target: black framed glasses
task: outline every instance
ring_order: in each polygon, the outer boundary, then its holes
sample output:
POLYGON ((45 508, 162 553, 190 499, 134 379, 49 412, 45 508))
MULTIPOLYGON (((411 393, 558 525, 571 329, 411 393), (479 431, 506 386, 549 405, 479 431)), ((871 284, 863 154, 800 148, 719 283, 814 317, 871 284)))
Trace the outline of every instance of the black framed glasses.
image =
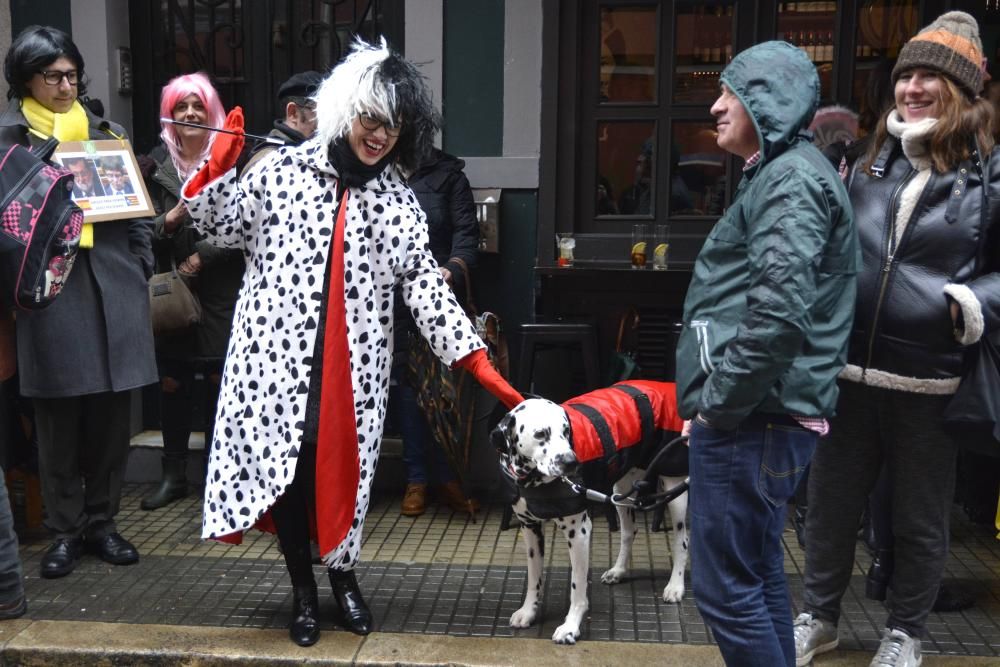
POLYGON ((360 123, 365 130, 371 131, 375 131, 380 127, 384 127, 387 135, 393 137, 398 137, 401 131, 401 127, 390 123, 367 113, 361 113, 358 117, 360 123))
POLYGON ((74 86, 78 84, 78 70, 61 71, 57 70, 47 70, 38 72, 47 85, 56 86, 65 78, 69 85, 74 86))

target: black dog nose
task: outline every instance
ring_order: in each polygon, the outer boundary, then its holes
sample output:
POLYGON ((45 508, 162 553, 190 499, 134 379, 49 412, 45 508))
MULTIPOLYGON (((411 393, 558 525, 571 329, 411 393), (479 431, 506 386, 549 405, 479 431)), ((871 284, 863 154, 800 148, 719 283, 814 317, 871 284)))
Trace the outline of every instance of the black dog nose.
POLYGON ((563 475, 573 474, 579 466, 578 460, 573 452, 568 452, 570 453, 561 454, 556 457, 556 462, 563 471, 563 475))

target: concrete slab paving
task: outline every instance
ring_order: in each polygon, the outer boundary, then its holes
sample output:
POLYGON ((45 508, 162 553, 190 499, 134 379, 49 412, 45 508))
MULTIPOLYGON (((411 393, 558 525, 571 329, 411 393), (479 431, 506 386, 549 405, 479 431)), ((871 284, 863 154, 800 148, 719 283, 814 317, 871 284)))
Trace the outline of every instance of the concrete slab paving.
MULTIPOLYGON (((629 579, 615 587, 600 584, 600 573, 613 562, 618 539, 597 516, 591 552, 590 608, 577 646, 556 646, 548 639, 567 611, 570 566, 564 542, 553 527, 546 528, 544 596, 540 622, 530 629, 510 629, 509 615, 520 606, 526 577, 525 558, 517 530, 499 531, 501 506, 487 504, 475 520, 435 505, 417 519, 399 516, 399 497, 382 495, 371 505, 358 576, 375 618, 376 632, 364 639, 343 631, 321 567, 315 568, 320 591, 322 637, 317 645, 304 650, 288 641, 286 627, 290 620, 291 586, 273 536, 252 531, 240 546, 200 541, 200 498, 195 494, 156 512, 140 511, 139 500, 153 488, 147 484, 128 484, 118 519, 119 530, 140 549, 140 563, 116 568, 87 555, 68 577, 52 580, 39 577, 39 563, 48 538, 26 535, 21 542, 29 609, 24 619, 0 623, 0 664, 49 665, 235 665, 332 664, 425 665, 721 665, 721 658, 688 590, 680 604, 664 604, 659 596, 670 572, 669 534, 639 530, 629 579)), ((924 641, 925 665, 948 667, 1000 665, 1000 545, 990 527, 971 524, 956 507, 947 577, 960 580, 974 591, 976 606, 962 613, 932 614, 924 641)), ((877 645, 886 609, 863 596, 867 554, 859 546, 855 574, 845 600, 840 633, 842 650, 816 659, 816 667, 867 666, 877 645)), ((786 568, 795 608, 802 600, 802 553, 791 531, 786 534, 786 568)))

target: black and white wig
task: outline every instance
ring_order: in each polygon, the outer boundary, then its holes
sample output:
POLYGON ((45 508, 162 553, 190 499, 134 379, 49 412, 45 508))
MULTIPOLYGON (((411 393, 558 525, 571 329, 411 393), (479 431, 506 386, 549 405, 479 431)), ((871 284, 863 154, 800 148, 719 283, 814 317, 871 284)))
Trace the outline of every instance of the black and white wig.
POLYGON ((440 116, 434 107, 424 77, 415 66, 389 48, 383 36, 378 46, 371 45, 358 38, 344 61, 335 67, 320 86, 315 96, 317 107, 317 135, 327 143, 349 136, 354 118, 363 112, 401 125, 401 132, 394 150, 397 162, 407 171, 413 171, 431 151, 436 131, 440 128, 440 116))

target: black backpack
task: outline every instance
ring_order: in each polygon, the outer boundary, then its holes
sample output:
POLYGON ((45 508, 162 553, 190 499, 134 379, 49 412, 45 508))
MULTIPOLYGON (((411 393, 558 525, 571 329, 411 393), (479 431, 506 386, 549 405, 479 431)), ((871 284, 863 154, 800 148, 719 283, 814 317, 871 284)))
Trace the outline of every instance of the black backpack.
POLYGON ((0 148, 0 302, 4 307, 34 310, 48 306, 60 292, 76 258, 83 221, 83 212, 71 199, 73 177, 70 171, 48 161, 59 142, 52 138, 33 149, 18 145, 0 148))

